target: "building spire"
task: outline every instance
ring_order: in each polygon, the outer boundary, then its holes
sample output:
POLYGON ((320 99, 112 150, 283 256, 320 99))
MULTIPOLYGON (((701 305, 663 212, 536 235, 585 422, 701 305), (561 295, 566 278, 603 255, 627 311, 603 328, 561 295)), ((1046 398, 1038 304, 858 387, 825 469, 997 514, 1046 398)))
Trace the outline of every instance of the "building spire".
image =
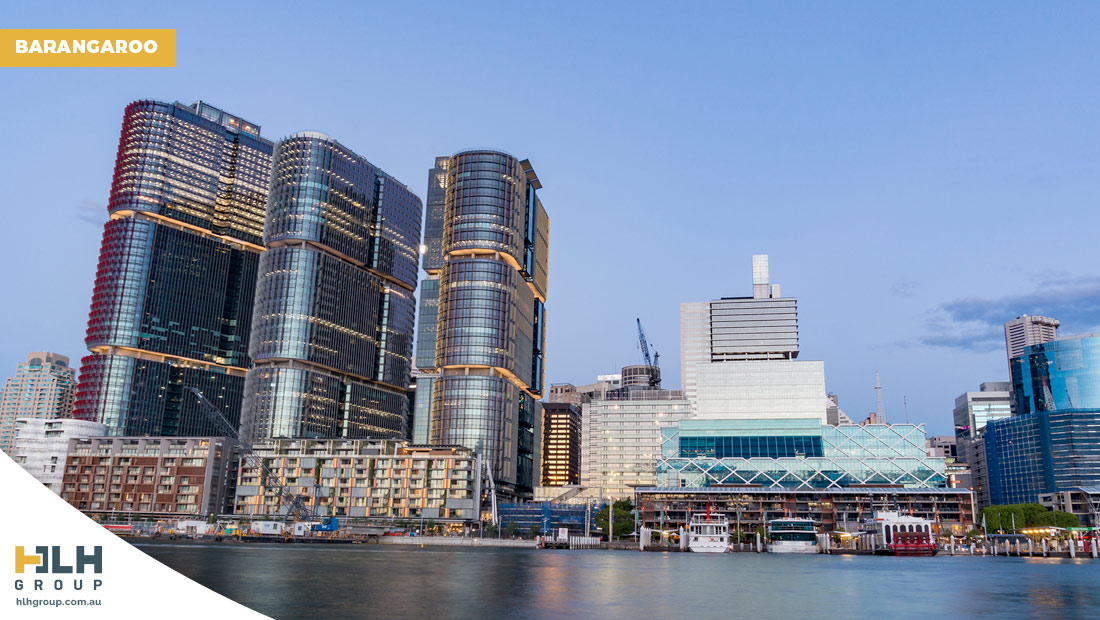
POLYGON ((882 386, 881 384, 878 370, 876 370, 876 382, 875 386, 876 396, 876 415, 885 423, 885 414, 884 403, 882 395, 882 386))

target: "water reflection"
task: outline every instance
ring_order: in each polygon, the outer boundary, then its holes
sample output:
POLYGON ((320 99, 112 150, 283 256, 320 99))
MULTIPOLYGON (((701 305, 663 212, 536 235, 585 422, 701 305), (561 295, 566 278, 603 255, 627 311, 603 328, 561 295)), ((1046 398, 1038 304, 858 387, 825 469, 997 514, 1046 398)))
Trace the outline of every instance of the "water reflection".
POLYGON ((139 546, 143 551, 212 589, 275 618, 530 618, 779 618, 860 617, 921 618, 945 616, 1100 618, 1100 562, 1046 559, 949 557, 921 558, 778 556, 750 554, 711 555, 476 548, 426 548, 370 545, 330 547, 278 545, 194 545, 162 544, 139 546))

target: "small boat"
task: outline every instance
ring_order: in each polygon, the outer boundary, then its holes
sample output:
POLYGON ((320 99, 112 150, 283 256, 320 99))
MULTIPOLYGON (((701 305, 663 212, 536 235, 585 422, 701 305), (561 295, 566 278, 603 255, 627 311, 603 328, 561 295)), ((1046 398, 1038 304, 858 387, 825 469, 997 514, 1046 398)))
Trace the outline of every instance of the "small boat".
POLYGON ((769 520, 767 552, 772 553, 786 553, 809 554, 819 553, 818 536, 814 523, 811 519, 789 518, 769 520))
POLYGON ((724 553, 729 551, 729 526, 728 519, 722 514, 711 514, 708 509, 707 514, 694 514, 689 524, 689 534, 688 547, 690 551, 698 553, 724 553))

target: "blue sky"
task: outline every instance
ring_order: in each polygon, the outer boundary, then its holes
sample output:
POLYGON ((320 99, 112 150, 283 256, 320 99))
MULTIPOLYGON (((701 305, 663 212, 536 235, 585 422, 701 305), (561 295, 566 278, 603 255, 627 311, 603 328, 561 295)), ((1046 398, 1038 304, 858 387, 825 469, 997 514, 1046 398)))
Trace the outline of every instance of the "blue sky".
POLYGON ((802 359, 825 359, 827 384, 850 415, 861 418, 874 408, 874 371, 881 371, 889 420, 902 421, 904 395, 912 421, 927 422, 932 433, 948 433, 954 396, 1007 374, 1000 323, 1019 314, 1041 312, 1063 319, 1063 333, 1092 331, 1100 324, 1100 273, 1097 268, 1100 72, 1096 72, 1100 5, 1083 3, 643 3, 327 3, 114 3, 26 2, 0 8, 5 27, 176 27, 179 63, 172 69, 2 69, 5 148, 0 151, 1 198, 8 219, 0 231, 6 293, 0 342, 0 374, 9 374, 28 351, 46 349, 79 359, 123 106, 133 99, 204 100, 260 124, 271 139, 309 128, 329 133, 423 195, 433 157, 469 147, 493 146, 531 159, 544 185, 541 196, 551 218, 548 381, 581 383, 640 359, 633 319, 640 316, 665 368, 666 387, 679 387, 679 303, 751 294, 750 255, 770 253, 772 280, 799 299, 802 359))

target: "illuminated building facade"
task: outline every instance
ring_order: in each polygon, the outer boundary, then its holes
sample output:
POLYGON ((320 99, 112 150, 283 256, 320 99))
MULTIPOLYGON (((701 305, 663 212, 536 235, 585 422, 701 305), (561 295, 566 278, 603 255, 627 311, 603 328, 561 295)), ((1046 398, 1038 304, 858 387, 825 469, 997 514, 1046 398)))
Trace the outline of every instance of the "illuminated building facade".
POLYGON ((442 252, 445 258, 440 276, 435 365, 440 371, 433 384, 429 439, 432 444, 461 445, 474 450, 490 463, 498 489, 504 494, 528 498, 534 485, 541 397, 543 390, 549 220, 536 193, 542 186, 530 163, 499 151, 463 151, 451 157, 447 166, 442 252))
POLYGON ((254 441, 276 438, 405 438, 407 430, 408 403, 421 216, 421 201, 407 188, 326 134, 302 131, 276 145, 264 240, 267 248, 260 261, 249 353, 255 363, 246 380, 241 433, 254 441))
MULTIPOLYGON (((285 480, 291 494, 301 496, 314 515, 392 519, 420 518, 450 521, 470 521, 479 519, 480 478, 477 474, 479 460, 470 450, 453 446, 409 446, 401 442, 357 440, 276 440, 256 446, 255 453, 277 477, 285 480)), ((236 488, 235 513, 239 515, 264 516, 286 515, 288 506, 282 500, 277 487, 263 484, 264 476, 258 460, 248 459, 242 463, 236 488)))
POLYGON ((185 388, 195 386, 235 425, 239 422, 244 377, 249 366, 248 342, 271 166, 272 142, 260 137, 259 126, 199 101, 192 105, 137 100, 125 110, 108 207, 110 220, 105 224, 85 341, 91 354, 83 358, 73 417, 105 423, 108 435, 211 435, 215 430, 185 388))
POLYGON ((541 486, 553 486, 576 485, 580 480, 581 440, 581 410, 579 406, 566 402, 548 402, 542 404, 543 414, 541 456, 540 470, 541 486))

